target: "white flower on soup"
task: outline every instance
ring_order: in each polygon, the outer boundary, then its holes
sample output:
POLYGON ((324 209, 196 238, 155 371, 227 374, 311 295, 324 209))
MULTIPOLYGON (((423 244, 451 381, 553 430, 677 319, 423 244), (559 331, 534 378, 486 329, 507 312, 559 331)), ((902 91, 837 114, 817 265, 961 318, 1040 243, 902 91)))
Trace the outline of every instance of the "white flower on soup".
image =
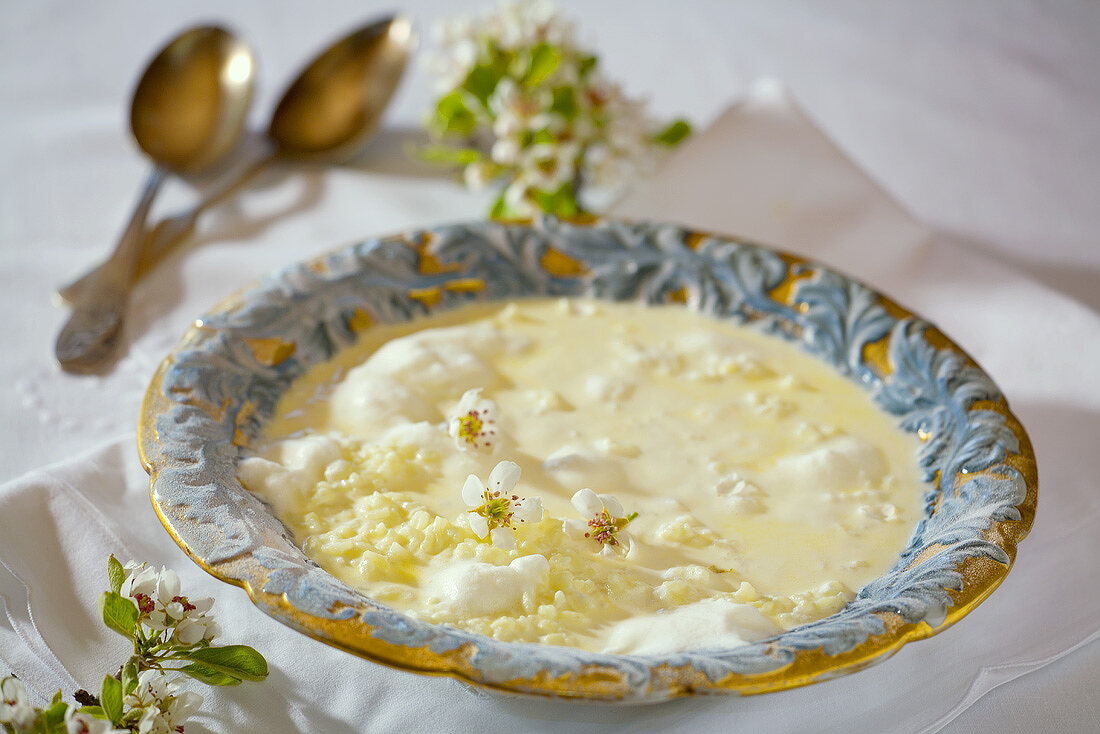
POLYGON ((604 555, 612 555, 618 552, 628 553, 634 540, 625 527, 638 516, 637 511, 627 514, 618 500, 611 495, 597 494, 589 488, 584 488, 575 493, 571 501, 574 507, 587 521, 581 521, 570 519, 564 521, 564 528, 574 537, 582 536, 595 542, 600 546, 599 552, 604 555))
POLYGON ((507 550, 515 549, 514 522, 538 522, 543 516, 541 498, 522 498, 513 492, 521 474, 520 466, 510 461, 501 461, 492 470, 485 485, 476 475, 469 475, 462 489, 462 498, 469 507, 469 524, 476 537, 483 539, 488 536, 493 544, 507 550))
POLYGON ((491 451, 495 442, 498 407, 495 402, 482 396, 482 390, 478 388, 465 391, 461 397, 452 416, 448 419, 448 432, 455 440, 457 446, 461 449, 470 449, 491 451))

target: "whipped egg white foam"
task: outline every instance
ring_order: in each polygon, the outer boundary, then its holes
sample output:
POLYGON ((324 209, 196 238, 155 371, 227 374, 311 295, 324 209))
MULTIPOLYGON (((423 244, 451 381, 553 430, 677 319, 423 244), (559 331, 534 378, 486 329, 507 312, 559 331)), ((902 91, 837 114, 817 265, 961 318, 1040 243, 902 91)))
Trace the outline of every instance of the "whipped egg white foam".
POLYGON ((598 302, 538 300, 463 309, 407 324, 371 328, 361 343, 294 383, 252 455, 239 464, 241 482, 269 502, 309 555, 333 574, 378 600, 429 621, 453 625, 505 639, 637 654, 735 646, 838 612, 863 585, 892 566, 920 514, 921 484, 915 464, 920 441, 897 428, 862 389, 788 343, 682 309, 598 302), (461 490, 469 474, 484 479, 502 459, 519 465, 518 495, 542 499, 543 519, 512 525, 516 548, 501 548, 475 534, 461 490), (585 521, 569 501, 582 487, 615 497, 634 518, 627 527, 631 542, 608 553, 594 540, 567 529, 585 521), (464 444, 452 421, 470 405, 478 405, 479 445, 464 444))

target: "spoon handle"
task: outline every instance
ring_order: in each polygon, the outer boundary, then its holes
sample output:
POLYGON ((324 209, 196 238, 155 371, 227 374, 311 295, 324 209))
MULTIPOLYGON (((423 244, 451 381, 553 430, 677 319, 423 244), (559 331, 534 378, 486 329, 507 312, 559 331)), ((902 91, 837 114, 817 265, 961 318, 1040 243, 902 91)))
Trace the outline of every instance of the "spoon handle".
MULTIPOLYGON (((221 186, 193 207, 161 220, 144 234, 145 243, 140 252, 134 276, 137 281, 169 255, 179 243, 192 233, 199 217, 208 209, 227 199, 274 161, 275 154, 267 154, 251 164, 228 183, 221 186)), ((57 295, 64 301, 71 304, 79 301, 84 288, 96 279, 100 265, 57 291, 57 295)))
POLYGON ((191 208, 172 216, 160 220, 150 231, 148 235, 150 255, 159 259, 171 251, 183 240, 192 234, 199 218, 205 211, 229 199, 275 160, 275 154, 267 154, 251 164, 233 179, 219 187, 191 208))
POLYGON ((144 241, 145 223, 152 203, 165 177, 163 169, 155 168, 149 174, 129 222, 109 258, 95 270, 93 276, 80 290, 71 315, 59 334, 55 346, 55 354, 62 368, 71 372, 90 372, 105 366, 111 357, 118 341, 131 287, 144 241))

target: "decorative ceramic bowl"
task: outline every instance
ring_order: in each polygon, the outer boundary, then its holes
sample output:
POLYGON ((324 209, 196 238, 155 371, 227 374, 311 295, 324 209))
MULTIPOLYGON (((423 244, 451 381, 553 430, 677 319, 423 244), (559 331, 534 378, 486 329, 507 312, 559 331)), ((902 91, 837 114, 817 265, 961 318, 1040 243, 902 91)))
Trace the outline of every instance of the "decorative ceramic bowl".
POLYGON ((929 324, 865 286, 817 264, 755 244, 664 224, 603 222, 576 224, 547 219, 531 224, 480 223, 449 226, 365 242, 274 274, 197 321, 175 351, 162 363, 145 397, 140 432, 141 457, 152 478, 151 497, 169 533, 204 569, 223 580, 243 587, 261 610, 309 636, 381 663, 419 672, 451 675, 494 689, 562 697, 647 702, 704 692, 760 693, 798 686, 859 670, 888 657, 908 642, 931 636, 965 616, 1003 581, 1033 520, 1037 494, 1036 468, 1029 440, 996 386, 966 354, 929 324), (892 570, 869 584, 841 612, 763 641, 730 649, 712 649, 657 656, 617 656, 542 645, 501 642, 481 635, 415 620, 372 600, 323 571, 296 546, 282 523, 235 478, 236 463, 292 381, 354 342, 361 330, 477 301, 512 299, 529 296, 582 296, 650 303, 678 302, 713 317, 744 323, 799 345, 866 388, 880 407, 924 442, 917 459, 929 483, 924 515, 892 570))

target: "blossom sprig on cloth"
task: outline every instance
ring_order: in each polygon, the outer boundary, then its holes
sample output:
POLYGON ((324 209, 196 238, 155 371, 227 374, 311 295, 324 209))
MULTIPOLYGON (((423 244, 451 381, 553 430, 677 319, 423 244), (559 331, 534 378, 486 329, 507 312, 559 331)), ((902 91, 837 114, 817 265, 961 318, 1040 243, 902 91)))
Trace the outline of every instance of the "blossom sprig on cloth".
POLYGON ((132 599, 137 606, 140 614, 139 618, 152 630, 165 631, 174 628, 171 638, 177 642, 186 645, 212 641, 220 632, 220 627, 207 613, 213 605, 213 598, 201 598, 192 600, 182 595, 180 579, 174 571, 162 567, 159 572, 147 565, 131 562, 124 566, 126 577, 118 591, 121 596, 132 599))
POLYGON ((114 729, 109 721, 98 719, 90 714, 83 712, 63 701, 59 690, 46 708, 38 708, 28 702, 26 687, 16 676, 9 676, 0 680, 0 726, 4 732, 33 732, 37 734, 127 734, 130 729, 114 729))
POLYGON ((40 713, 28 702, 26 690, 21 681, 14 677, 5 677, 0 683, 0 724, 4 725, 5 731, 31 731, 40 713))
POLYGON ((543 509, 540 497, 522 498, 513 492, 521 474, 520 466, 510 461, 501 461, 492 470, 485 485, 476 475, 469 475, 462 489, 462 498, 469 508, 469 525, 475 535, 483 540, 488 535, 492 543, 498 547, 509 550, 516 549, 514 522, 539 522, 543 516, 543 509))
POLYGON ((158 570, 132 561, 124 566, 112 555, 107 562, 110 590, 101 594, 100 605, 103 624, 131 641, 133 654, 114 675, 105 676, 98 696, 82 690, 73 695, 82 706, 76 707, 64 701, 60 690, 45 709, 36 707, 27 702, 26 689, 14 675, 0 681, 0 724, 5 732, 16 732, 104 734, 110 732, 136 732, 140 734, 178 734, 184 732, 185 721, 203 704, 202 695, 179 688, 184 675, 210 685, 230 686, 245 680, 262 681, 268 676, 268 664, 260 653, 247 645, 213 646, 210 642, 220 634, 220 628, 209 614, 214 600, 208 598, 192 599, 183 595, 179 576, 169 569, 158 570))
POLYGON ((677 144, 690 133, 690 125, 681 119, 660 129, 646 114, 643 103, 628 97, 601 73, 597 54, 576 44, 574 25, 560 16, 556 7, 547 0, 529 0, 525 2, 507 2, 482 18, 458 17, 438 27, 439 51, 432 64, 440 79, 440 96, 427 125, 436 142, 420 151, 427 160, 462 167, 467 185, 478 189, 495 180, 504 184, 489 213, 492 218, 528 217, 540 210, 563 217, 579 214, 586 209, 583 193, 589 185, 614 190, 635 174, 651 169, 657 148, 677 144))
POLYGON ((581 535, 596 542, 600 546, 601 554, 610 555, 620 551, 629 552, 633 539, 625 527, 638 516, 637 511, 627 514, 617 499, 610 495, 597 494, 588 488, 584 488, 575 493, 571 501, 574 508, 588 521, 584 522, 570 519, 565 521, 566 530, 575 536, 581 535))

